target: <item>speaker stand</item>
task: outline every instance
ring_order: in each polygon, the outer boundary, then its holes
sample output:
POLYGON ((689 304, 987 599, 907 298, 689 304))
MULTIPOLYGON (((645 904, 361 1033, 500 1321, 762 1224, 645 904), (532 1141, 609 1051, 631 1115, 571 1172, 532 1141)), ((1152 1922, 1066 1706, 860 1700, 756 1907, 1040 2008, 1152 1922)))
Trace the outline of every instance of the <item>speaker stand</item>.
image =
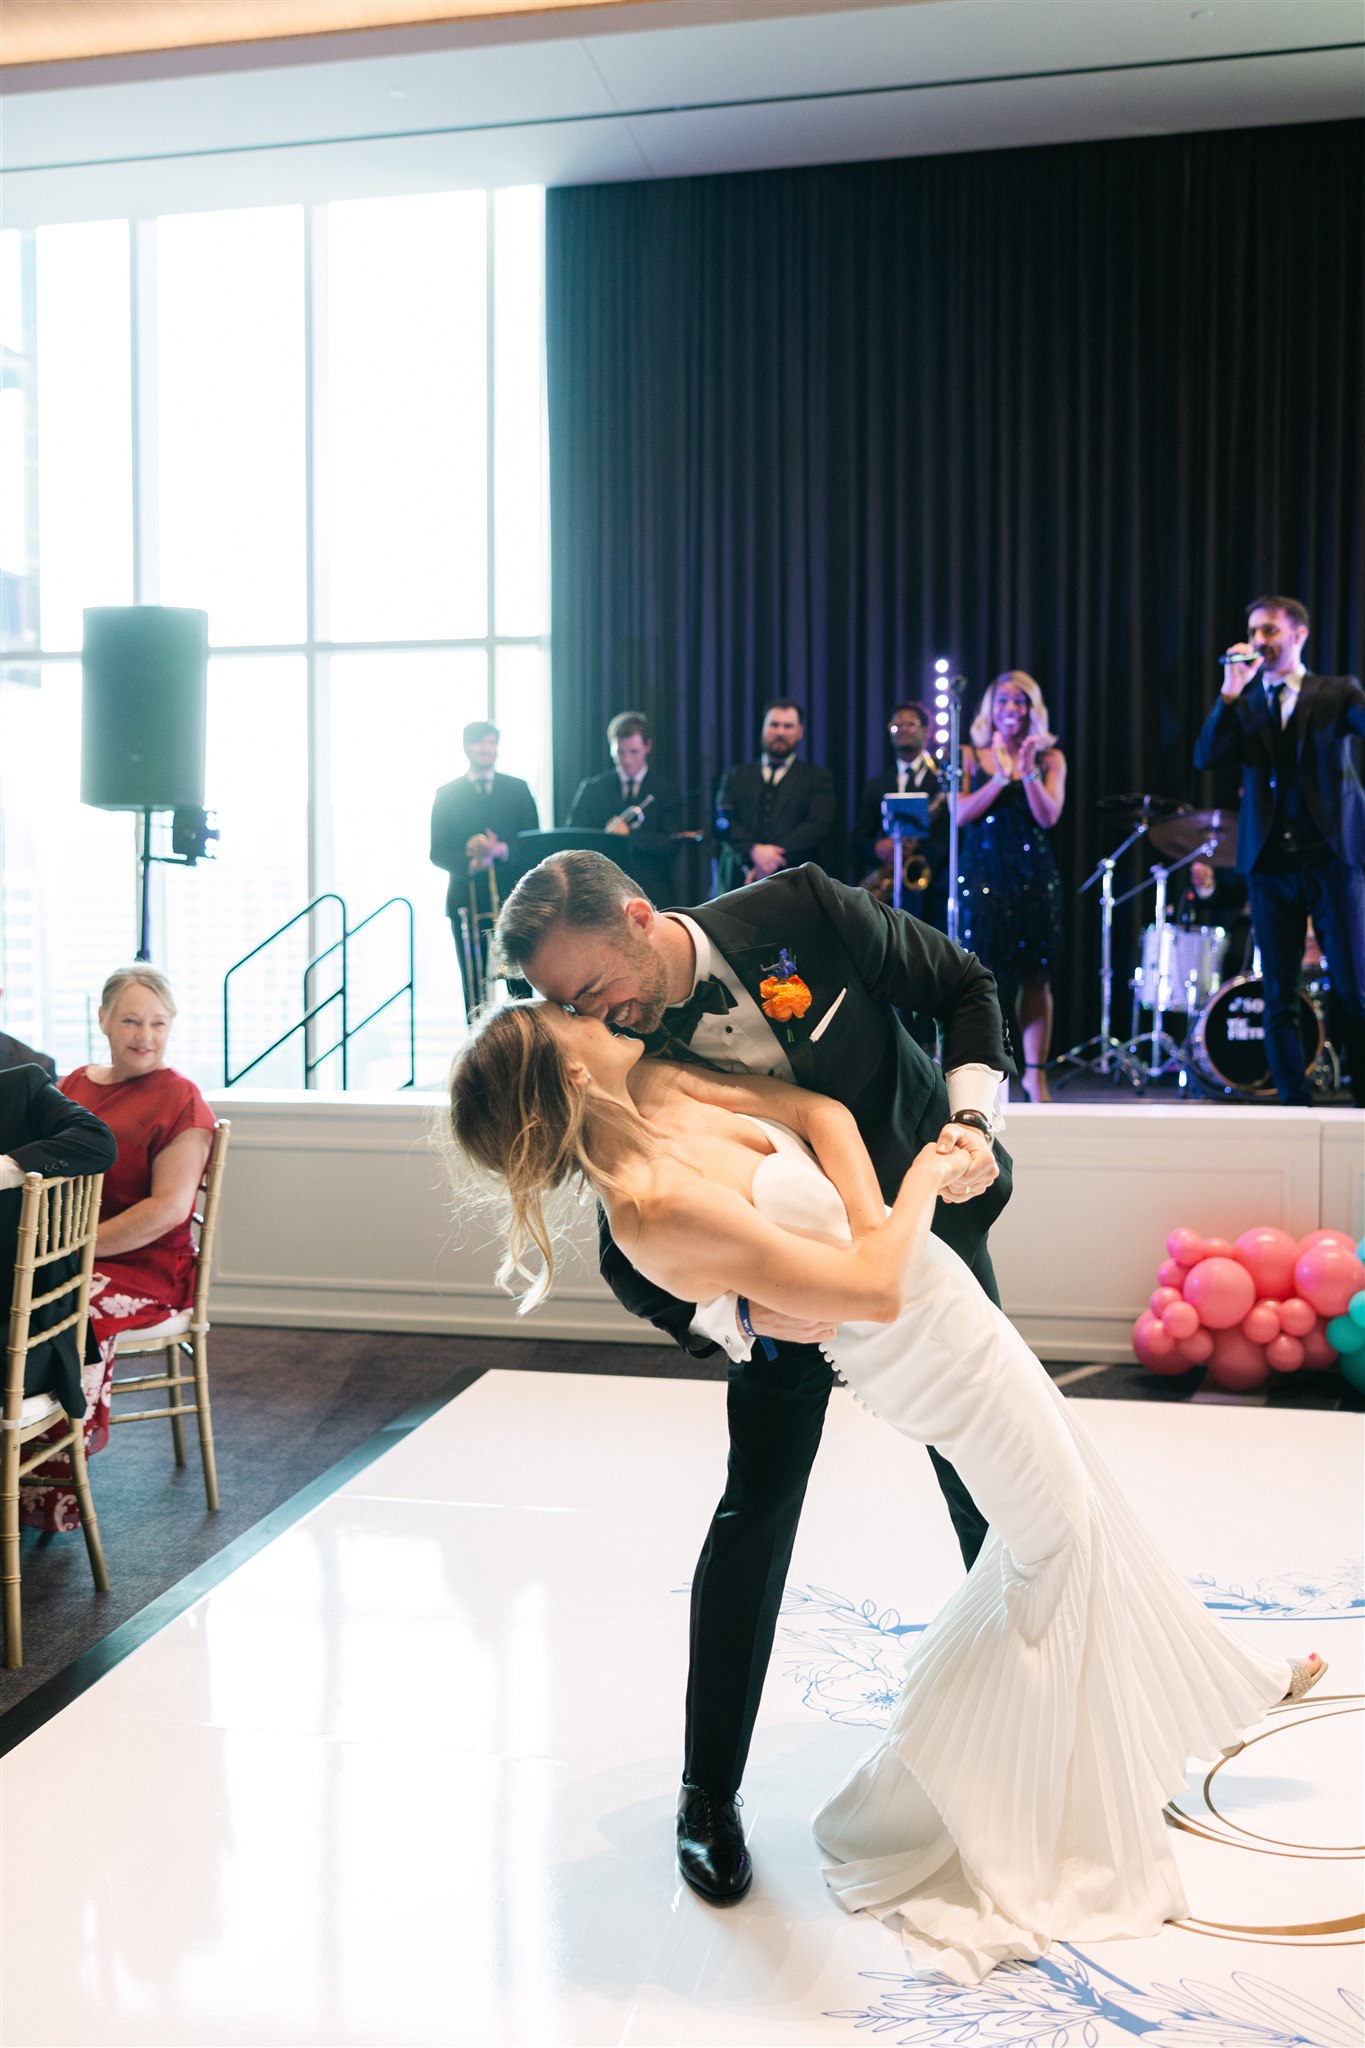
POLYGON ((139 918, 139 941, 135 960, 150 963, 150 871, 152 860, 151 846, 153 813, 149 808, 142 811, 142 831, 140 863, 139 918))

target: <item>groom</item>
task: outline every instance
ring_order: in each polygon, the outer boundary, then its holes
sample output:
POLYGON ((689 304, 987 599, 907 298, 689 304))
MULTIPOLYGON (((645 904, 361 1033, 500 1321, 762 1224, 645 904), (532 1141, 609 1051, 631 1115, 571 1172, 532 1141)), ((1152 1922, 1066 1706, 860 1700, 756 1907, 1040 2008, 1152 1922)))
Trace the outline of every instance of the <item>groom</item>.
MULTIPOLYGON (((838 882, 813 865, 789 869, 688 912, 659 913, 615 864, 593 851, 554 854, 522 878, 505 903, 495 931, 495 972, 525 977, 545 998, 644 1038, 650 1051, 785 1079, 843 1101, 857 1121, 888 1203, 920 1147, 945 1137, 971 1154, 973 1172, 937 1209, 932 1229, 966 1261, 991 1300, 999 1301, 985 1235, 1010 1194, 1009 1156, 993 1144, 995 1092, 1009 1065, 994 979, 979 961, 928 926, 838 882), (897 1009, 937 1020, 945 1032, 942 1073, 897 1018, 897 1009)), ((801 1507, 834 1376, 814 1340, 822 1333, 768 1305, 731 1295, 706 1304, 681 1303, 637 1274, 602 1226, 601 1271, 621 1303, 700 1357, 721 1346, 732 1361, 727 1400, 730 1446, 727 1480, 693 1579, 683 1787, 677 1825, 679 1867, 690 1887, 715 1904, 731 1903, 746 1894, 753 1874, 736 1807, 801 1507)), ((929 1450, 968 1567, 985 1539, 985 1524, 955 1470, 929 1450)))

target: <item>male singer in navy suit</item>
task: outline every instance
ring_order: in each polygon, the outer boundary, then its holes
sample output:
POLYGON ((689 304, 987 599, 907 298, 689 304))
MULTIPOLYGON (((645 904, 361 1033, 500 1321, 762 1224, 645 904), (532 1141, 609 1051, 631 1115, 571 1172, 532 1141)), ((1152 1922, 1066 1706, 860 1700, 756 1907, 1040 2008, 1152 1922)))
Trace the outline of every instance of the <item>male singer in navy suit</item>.
POLYGON ((717 817, 727 819, 728 829, 720 844, 719 885, 722 892, 767 878, 786 868, 810 862, 830 870, 838 865, 835 844, 836 800, 831 772, 796 757, 805 730, 802 710, 793 700, 774 700, 766 707, 762 726, 760 761, 734 765, 724 773, 717 798, 717 817))
POLYGON ((1247 638, 1228 649, 1221 691, 1195 743, 1195 766, 1204 770, 1230 759, 1241 765, 1243 792, 1238 822, 1237 867, 1246 878, 1253 929, 1260 949, 1265 995, 1265 1049, 1280 1102, 1305 1106, 1310 1102, 1298 1025, 1298 1001, 1307 919, 1311 917, 1347 1022, 1347 1051, 1354 1102, 1365 1106, 1365 693, 1357 678, 1308 674, 1300 656, 1310 628, 1307 610, 1297 599, 1275 596, 1256 599, 1248 609, 1247 638))
POLYGON ((674 868, 680 822, 680 802, 677 790, 654 773, 652 761, 652 732, 648 718, 638 711, 625 711, 612 718, 606 731, 613 769, 580 782, 567 821, 568 826, 586 830, 604 830, 629 841, 631 870, 658 908, 670 906, 675 899, 674 868))

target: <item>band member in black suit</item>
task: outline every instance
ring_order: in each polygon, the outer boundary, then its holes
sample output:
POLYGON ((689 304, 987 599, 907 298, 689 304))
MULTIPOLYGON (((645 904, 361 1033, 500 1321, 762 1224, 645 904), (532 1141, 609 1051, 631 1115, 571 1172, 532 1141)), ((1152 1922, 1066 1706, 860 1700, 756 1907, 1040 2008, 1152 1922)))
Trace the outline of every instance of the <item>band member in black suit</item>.
POLYGON ((1222 687, 1197 740, 1194 761, 1203 770, 1233 759, 1241 766, 1243 789, 1238 821, 1237 866, 1245 878, 1265 986, 1265 1049, 1278 1097, 1282 1103, 1306 1105, 1310 1100, 1298 1027, 1298 996, 1307 922, 1311 916, 1347 1026, 1346 1045, 1354 1101, 1365 1106, 1365 691, 1356 678, 1308 674, 1300 656, 1310 628, 1307 610, 1297 599, 1271 595, 1249 606, 1247 637, 1229 649, 1222 687))
POLYGON ((908 888, 903 892, 902 907, 943 930, 946 923, 948 820, 939 772, 927 745, 930 727, 929 713, 923 704, 911 700, 894 708, 888 729, 895 758, 894 766, 869 780, 864 788, 855 829, 855 854, 863 884, 890 898, 893 879, 894 842, 883 830, 881 804, 886 795, 922 793, 932 799, 929 834, 915 842, 908 835, 903 842, 908 888), (917 878, 926 872, 929 880, 921 884, 917 878))
POLYGON ((518 833, 540 829, 535 798, 525 780, 495 772, 500 730, 488 721, 473 721, 464 728, 462 741, 468 764, 467 774, 437 790, 432 810, 430 834, 430 861, 450 874, 445 907, 455 941, 467 1012, 474 1008, 479 996, 466 958, 459 912, 475 912, 481 921, 484 952, 498 905, 515 875, 511 853, 518 833))
POLYGON ((805 861, 834 866, 836 800, 831 772, 796 758, 805 726, 801 708, 791 700, 774 700, 766 707, 761 734, 761 760, 730 767, 722 778, 716 804, 719 847, 719 881, 722 892, 764 878, 805 861))
MULTIPOLYGON (((23 1179, 31 1171, 51 1178, 102 1173, 113 1165, 118 1153, 114 1135, 100 1119, 62 1094, 40 1066, 25 1063, 0 1070, 0 1330, 7 1327, 13 1284, 23 1179)), ((68 1330, 32 1350, 25 1364, 24 1394, 53 1393, 71 1417, 83 1416, 86 1408, 74 1331, 68 1330)), ((46 1293, 71 1276, 71 1262, 64 1261, 45 1269, 41 1291, 46 1293)), ((42 1328, 42 1310, 37 1310, 35 1328, 42 1328)), ((58 1319, 70 1303, 57 1304, 58 1319)), ((94 1345, 87 1329, 87 1348, 94 1345)))
MULTIPOLYGON (((56 1078, 55 1062, 51 1057, 34 1049, 12 1035, 0 1030, 0 1071, 15 1066, 32 1064, 40 1067, 50 1080, 56 1078)), ((0 997, 4 990, 0 988, 0 997)))
POLYGON ((646 715, 631 710, 614 716, 606 731, 614 769, 581 782, 566 822, 570 827, 604 831, 629 839, 631 864, 643 889, 658 905, 670 904, 674 895, 674 866, 681 819, 678 790, 655 774, 652 763, 652 731, 646 715))
MULTIPOLYGON (((993 1142, 996 1090, 1009 1066, 994 979, 983 966, 930 927, 805 864, 689 911, 659 914, 615 865, 590 852, 555 855, 522 878, 504 907, 495 938, 495 959, 553 1001, 644 1037, 648 1048, 733 1070, 766 1073, 833 1096, 851 1109, 888 1200, 921 1146, 945 1134, 971 1152, 976 1169, 954 1204, 939 1200, 932 1229, 961 1255, 992 1300, 998 1300, 985 1234, 1010 1192, 1009 1159, 993 1142), (911 1040, 894 1006, 939 1018, 946 1036, 942 1070, 911 1040), (798 1008, 784 1019, 779 980, 798 1008)), ((714 1903, 742 1898, 753 1874, 735 1809, 807 1480, 833 1380, 813 1328, 784 1316, 775 1306, 726 1296, 703 1305, 674 1299, 639 1275, 603 1231, 601 1268, 620 1301, 697 1356, 721 1346, 729 1357, 729 1477, 694 1575, 683 1790, 678 1811, 678 1861, 688 1884, 714 1903)), ((931 1452, 966 1564, 973 1562, 986 1532, 982 1518, 951 1465, 931 1452)))

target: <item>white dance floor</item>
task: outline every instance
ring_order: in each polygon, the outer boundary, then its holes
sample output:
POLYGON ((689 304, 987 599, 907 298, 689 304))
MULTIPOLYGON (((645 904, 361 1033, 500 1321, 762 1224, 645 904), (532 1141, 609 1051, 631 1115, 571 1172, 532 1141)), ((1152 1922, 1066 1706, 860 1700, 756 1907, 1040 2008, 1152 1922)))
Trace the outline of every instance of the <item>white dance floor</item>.
POLYGON ((1361 2038, 1362 1419, 1339 1414, 1087 1401, 1081 1415, 1181 1570, 1260 1644, 1331 1659, 1324 1686, 1211 1776, 1192 1768, 1177 1840, 1195 1920, 1148 1942, 1058 1947, 1039 1965, 998 1971, 973 1992, 914 1980, 886 1927, 843 1914, 824 1891, 806 1818, 880 1725, 909 1636, 955 1584, 960 1568, 926 1458, 837 1393, 805 1513, 744 1797, 757 1874, 750 1900, 728 1912, 705 1908, 675 1878, 670 1842, 679 1763, 689 1575, 724 1469, 723 1389, 714 1384, 493 1371, 253 1558, 12 1752, 3 1770, 3 2040, 8 2048, 50 2043, 967 2044, 1092 2048, 1141 2036, 1163 2048, 1349 2048, 1361 2038))

